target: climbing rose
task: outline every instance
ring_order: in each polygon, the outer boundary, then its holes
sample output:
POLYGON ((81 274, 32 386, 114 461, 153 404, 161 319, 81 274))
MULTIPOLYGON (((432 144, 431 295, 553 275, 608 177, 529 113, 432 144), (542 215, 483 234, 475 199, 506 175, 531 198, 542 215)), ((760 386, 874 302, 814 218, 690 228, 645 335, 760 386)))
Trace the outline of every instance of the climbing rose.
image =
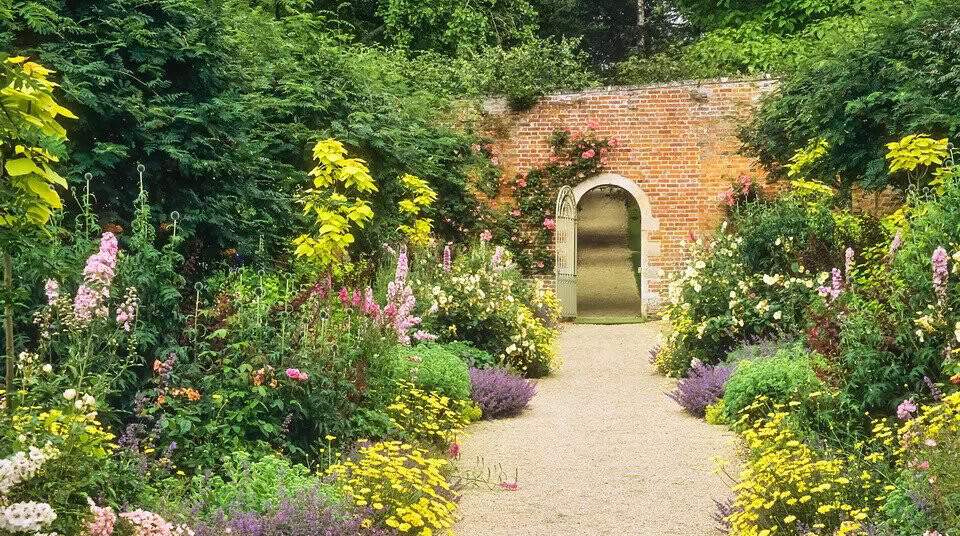
POLYGON ((556 225, 556 221, 550 218, 546 218, 543 222, 544 227, 551 230, 555 229, 556 225))
POLYGON ((592 149, 591 149, 582 153, 581 155, 583 159, 588 159, 593 158, 596 154, 596 152, 592 149))
POLYGON ((600 127, 600 123, 599 122, 595 120, 590 120, 587 125, 589 129, 594 129, 594 130, 600 127))
POLYGON ((292 380, 299 381, 307 381, 309 378, 307 373, 303 372, 298 369, 292 368, 288 368, 286 371, 286 376, 292 380))

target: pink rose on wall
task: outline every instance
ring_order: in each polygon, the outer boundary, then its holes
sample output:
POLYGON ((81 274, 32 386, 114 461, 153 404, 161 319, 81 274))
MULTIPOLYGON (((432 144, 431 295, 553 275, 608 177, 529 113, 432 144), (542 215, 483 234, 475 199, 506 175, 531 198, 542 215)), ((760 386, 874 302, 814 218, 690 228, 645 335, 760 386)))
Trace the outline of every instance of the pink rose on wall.
POLYGON ((592 149, 591 149, 582 153, 582 155, 581 155, 583 159, 588 159, 593 158, 596 154, 596 152, 592 149))
POLYGON ((546 218, 543 222, 544 227, 551 230, 555 229, 556 225, 556 221, 550 218, 546 218))
POLYGON ((594 129, 594 130, 600 127, 600 123, 595 120, 591 120, 593 121, 589 121, 587 125, 589 129, 594 129))
POLYGON ((517 185, 518 185, 521 187, 525 187, 527 183, 526 184, 526 179, 523 177, 521 177, 516 180, 517 185))

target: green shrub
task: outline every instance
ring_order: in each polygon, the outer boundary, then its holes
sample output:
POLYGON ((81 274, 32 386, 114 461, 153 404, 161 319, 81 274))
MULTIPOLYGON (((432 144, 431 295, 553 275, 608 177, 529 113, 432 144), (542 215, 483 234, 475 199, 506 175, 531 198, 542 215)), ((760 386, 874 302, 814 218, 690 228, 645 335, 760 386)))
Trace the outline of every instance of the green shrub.
POLYGON ((260 457, 254 461, 252 456, 245 452, 236 452, 226 458, 222 468, 222 473, 215 476, 197 475, 193 477, 189 485, 191 489, 189 499, 198 505, 202 505, 205 513, 215 513, 219 511, 229 511, 231 507, 242 502, 247 511, 263 512, 271 507, 275 507, 285 498, 296 496, 300 492, 317 489, 329 497, 336 498, 336 493, 333 487, 321 483, 319 477, 304 466, 293 464, 285 459, 273 454, 260 457))
POLYGON ((498 362, 527 376, 537 377, 544 376, 559 365, 555 345, 559 330, 553 321, 558 315, 558 305, 553 293, 538 284, 530 285, 512 268, 509 254, 501 250, 497 266, 493 266, 494 249, 484 244, 456 257, 451 271, 434 283, 432 298, 437 305, 437 311, 425 318, 426 330, 441 337, 442 341, 466 340, 497 358, 498 362))
POLYGON ((781 350, 772 358, 749 361, 744 361, 738 364, 726 386, 724 397, 726 413, 731 420, 736 420, 740 412, 760 397, 765 396, 772 403, 786 403, 796 395, 814 392, 821 384, 813 368, 813 363, 818 359, 798 346, 781 350))
POLYGON ((399 357, 407 359, 407 365, 413 372, 413 376, 416 386, 422 389, 435 392, 456 400, 468 400, 470 396, 470 381, 467 364, 456 354, 451 352, 442 345, 432 344, 418 344, 414 347, 399 347, 398 351, 399 357))
POLYGON ((489 368, 497 365, 497 360, 489 353, 475 347, 472 343, 465 341, 452 341, 441 345, 447 351, 459 357, 470 367, 475 368, 489 368))

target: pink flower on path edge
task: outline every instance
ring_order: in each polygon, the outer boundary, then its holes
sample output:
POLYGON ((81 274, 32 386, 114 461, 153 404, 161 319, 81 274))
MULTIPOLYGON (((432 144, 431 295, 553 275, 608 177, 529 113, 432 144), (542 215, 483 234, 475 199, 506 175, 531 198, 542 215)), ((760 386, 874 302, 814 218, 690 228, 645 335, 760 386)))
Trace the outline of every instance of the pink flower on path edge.
POLYGON ((512 483, 502 482, 499 486, 503 489, 504 489, 512 491, 516 491, 518 488, 518 483, 512 483))
POLYGON ((460 445, 456 442, 452 442, 449 447, 447 453, 449 458, 457 458, 460 453, 460 445))

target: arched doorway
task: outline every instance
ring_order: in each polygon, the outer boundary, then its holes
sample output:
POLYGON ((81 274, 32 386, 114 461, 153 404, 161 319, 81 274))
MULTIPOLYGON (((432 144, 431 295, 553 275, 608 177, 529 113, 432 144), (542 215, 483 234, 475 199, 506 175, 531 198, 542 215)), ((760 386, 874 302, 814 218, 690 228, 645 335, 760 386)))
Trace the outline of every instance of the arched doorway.
MULTIPOLYGON (((557 261, 556 266, 557 290, 565 316, 572 317, 585 313, 578 302, 580 278, 586 276, 592 278, 598 274, 582 274, 577 260, 583 257, 583 245, 578 244, 578 218, 576 210, 570 211, 570 205, 577 207, 588 193, 599 188, 619 190, 622 197, 635 208, 635 212, 639 217, 639 238, 640 250, 635 268, 627 268, 637 272, 629 275, 634 281, 636 305, 641 315, 647 315, 650 277, 650 259, 659 253, 659 244, 650 240, 650 233, 659 229, 659 222, 653 216, 649 200, 637 183, 620 175, 605 173, 585 180, 573 188, 563 187, 558 195, 556 246, 557 261)), ((623 252, 628 255, 628 244, 624 235, 623 252)), ((630 260, 628 256, 621 260, 629 267, 630 260)))

